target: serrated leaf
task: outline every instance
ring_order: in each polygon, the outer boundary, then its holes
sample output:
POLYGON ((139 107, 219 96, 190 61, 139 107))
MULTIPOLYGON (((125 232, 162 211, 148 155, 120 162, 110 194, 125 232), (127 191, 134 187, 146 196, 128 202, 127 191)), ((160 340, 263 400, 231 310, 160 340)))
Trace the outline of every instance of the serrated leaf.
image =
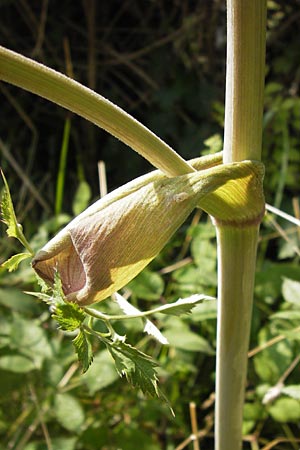
POLYGON ((53 305, 53 298, 50 296, 44 293, 40 292, 36 292, 24 291, 25 294, 30 295, 34 297, 36 297, 40 299, 46 303, 51 305, 52 303, 53 305))
POLYGON ((1 264, 1 266, 11 272, 17 269, 21 261, 22 261, 33 256, 29 253, 20 253, 15 255, 14 255, 7 260, 1 264))
POLYGON ((13 205, 8 184, 6 179, 2 171, 1 172, 4 184, 4 188, 1 201, 1 212, 3 221, 7 226, 7 233, 9 237, 14 237, 18 239, 18 225, 13 205))
POLYGON ((35 272, 34 272, 36 279, 37 283, 39 286, 41 290, 41 292, 45 293, 50 291, 50 288, 42 278, 35 272))
POLYGON ((2 171, 1 172, 2 177, 4 184, 4 189, 2 195, 0 206, 1 206, 1 213, 3 221, 6 224, 7 228, 6 232, 9 237, 13 237, 19 240, 24 247, 32 254, 33 253, 23 233, 22 227, 17 221, 11 196, 8 184, 6 179, 2 171))
POLYGON ((152 358, 126 343, 118 340, 119 341, 112 342, 111 345, 106 345, 115 362, 117 371, 121 377, 124 376, 132 385, 141 389, 143 393, 152 396, 159 396, 159 390, 157 384, 157 374, 155 369, 158 365, 152 358))
POLYGON ((144 332, 153 337, 160 343, 164 345, 166 345, 168 344, 168 340, 166 338, 156 326, 154 323, 147 319, 146 319, 145 323, 144 332))
POLYGON ((52 291, 54 302, 58 304, 65 304, 65 298, 63 290, 62 285, 61 279, 58 271, 56 269, 54 273, 54 278, 53 291, 52 291))
MULTIPOLYGON (((159 342, 164 345, 168 344, 168 343, 167 339, 163 336, 159 329, 148 319, 143 319, 143 320, 145 324, 144 328, 144 332, 145 332, 156 339, 159 342)), ((141 314, 142 315, 141 311, 129 303, 124 297, 117 293, 116 292, 114 296, 119 306, 125 314, 130 315, 137 315, 141 314)))
POLYGON ((52 317, 59 323, 61 329, 65 331, 74 331, 80 327, 86 316, 84 310, 74 303, 65 303, 63 304, 57 304, 55 307, 55 312, 52 317))
POLYGON ((93 360, 93 356, 92 347, 87 335, 84 331, 85 330, 80 330, 80 331, 73 341, 72 341, 80 363, 82 368, 82 372, 84 373, 87 371, 93 360))
POLYGON ((212 297, 207 297, 209 296, 195 294, 189 297, 182 299, 180 299, 175 302, 170 304, 164 305, 157 310, 157 312, 178 316, 178 315, 191 313, 191 311, 197 304, 202 302, 205 300, 216 300, 212 297))

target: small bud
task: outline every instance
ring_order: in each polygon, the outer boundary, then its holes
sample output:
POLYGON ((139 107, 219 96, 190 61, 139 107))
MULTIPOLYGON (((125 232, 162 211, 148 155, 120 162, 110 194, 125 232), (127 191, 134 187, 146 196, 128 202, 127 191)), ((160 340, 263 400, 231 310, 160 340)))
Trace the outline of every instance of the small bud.
POLYGON ((232 175, 235 166, 233 163, 231 171, 220 166, 177 177, 169 178, 157 171, 133 181, 111 193, 91 206, 72 221, 37 253, 33 261, 33 266, 39 276, 52 285, 56 269, 60 276, 63 290, 67 300, 83 305, 103 300, 124 286, 142 270, 161 250, 170 238, 204 197, 228 180, 232 175))

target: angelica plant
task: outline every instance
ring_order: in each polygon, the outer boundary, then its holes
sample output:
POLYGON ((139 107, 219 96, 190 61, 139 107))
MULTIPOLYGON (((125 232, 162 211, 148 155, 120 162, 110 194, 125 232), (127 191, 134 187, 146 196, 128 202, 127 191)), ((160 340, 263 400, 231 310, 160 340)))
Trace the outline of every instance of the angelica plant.
MULTIPOLYGON (((106 130, 150 161, 158 170, 133 181, 95 203, 71 222, 41 249, 34 256, 19 232, 11 201, 2 202, 2 212, 12 236, 18 238, 29 251, 5 263, 7 268, 16 269, 19 260, 33 256, 32 266, 38 275, 47 285, 39 296, 51 306, 55 318, 64 331, 79 331, 73 342, 84 372, 92 362, 91 336, 99 339, 113 357, 118 373, 150 395, 160 395, 154 361, 127 343, 114 329, 112 321, 143 317, 145 329, 164 345, 165 339, 147 317, 154 311, 140 312, 118 299, 123 314, 110 317, 89 306, 95 302, 102 301, 122 288, 155 257, 195 207, 201 208, 210 215, 216 227, 218 246, 218 308, 216 406, 216 450, 240 450, 242 440, 242 413, 247 367, 247 354, 251 316, 258 231, 264 212, 263 176, 264 170, 261 158, 266 0, 228 0, 228 30, 224 150, 223 155, 214 155, 187 161, 144 126, 108 100, 73 80, 30 59, 4 48, 0 47, 0 79, 18 86, 67 108, 106 130), (105 324, 106 332, 94 331, 93 319, 101 320, 105 324)), ((187 299, 182 299, 164 309, 155 307, 154 312, 175 314, 190 311, 197 302, 204 300, 202 295, 187 299)), ((6 183, 5 197, 10 198, 6 183)))

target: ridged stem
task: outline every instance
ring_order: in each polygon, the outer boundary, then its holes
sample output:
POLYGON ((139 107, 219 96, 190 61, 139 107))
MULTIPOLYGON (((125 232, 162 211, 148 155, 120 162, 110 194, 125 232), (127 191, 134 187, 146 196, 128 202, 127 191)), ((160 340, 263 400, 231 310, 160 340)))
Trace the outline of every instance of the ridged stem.
POLYGON ((252 304, 258 230, 257 226, 239 229, 228 226, 217 227, 218 253, 218 284, 219 288, 218 301, 217 355, 216 406, 216 413, 215 446, 216 450, 236 450, 241 449, 244 394, 246 382, 247 364, 247 358, 252 310, 252 304))
MULTIPOLYGON (((243 223, 225 224, 215 220, 217 230, 218 252, 218 315, 217 338, 216 395, 215 428, 215 450, 240 450, 242 446, 242 429, 244 394, 247 374, 247 358, 252 310, 257 241, 261 211, 257 211, 257 217, 253 217, 252 224, 243 223)), ((227 0, 228 21, 227 30, 227 63, 226 88, 224 145, 223 162, 226 163, 251 159, 261 160, 261 154, 264 74, 265 68, 266 0, 227 0)))
POLYGON ((265 63, 266 19, 266 0, 227 0, 227 55, 226 78, 225 118, 224 141, 224 163, 246 160, 244 159, 261 160, 263 102, 265 63))

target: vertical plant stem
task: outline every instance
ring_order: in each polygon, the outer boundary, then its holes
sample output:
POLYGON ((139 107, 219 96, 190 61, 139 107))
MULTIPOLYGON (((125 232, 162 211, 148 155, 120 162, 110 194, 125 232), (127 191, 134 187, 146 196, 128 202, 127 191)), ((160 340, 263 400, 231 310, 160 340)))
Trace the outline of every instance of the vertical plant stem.
POLYGON ((266 6, 266 0, 227 0, 227 59, 224 142, 224 163, 233 162, 248 159, 261 160, 262 129, 263 101, 265 62, 266 6))
MULTIPOLYGON (((242 446, 242 426, 244 395, 247 371, 247 358, 252 310, 257 241, 261 211, 250 223, 223 223, 216 221, 218 248, 218 319, 217 342, 216 393, 215 433, 215 450, 239 450, 242 446)), ((223 162, 227 163, 249 159, 261 160, 261 154, 265 45, 266 0, 227 0, 228 19, 227 32, 227 61, 224 148, 223 162)))
POLYGON ((239 229, 228 227, 217 227, 218 251, 218 284, 219 288, 218 299, 217 358, 215 433, 215 450, 237 450, 241 448, 244 393, 246 381, 247 365, 247 356, 251 321, 254 278, 258 230, 257 226, 239 229))

